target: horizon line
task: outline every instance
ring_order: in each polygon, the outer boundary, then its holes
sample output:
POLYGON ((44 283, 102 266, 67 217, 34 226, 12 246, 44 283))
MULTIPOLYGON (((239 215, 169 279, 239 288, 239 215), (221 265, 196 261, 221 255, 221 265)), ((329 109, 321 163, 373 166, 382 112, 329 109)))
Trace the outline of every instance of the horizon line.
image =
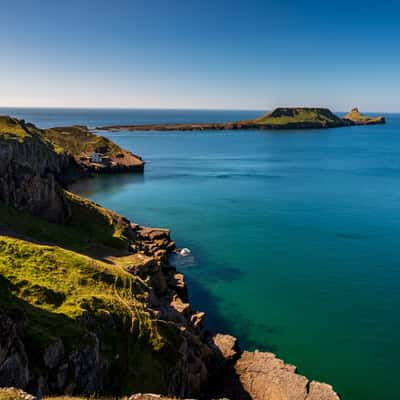
MULTIPOLYGON (((189 111, 241 111, 268 112, 280 107, 289 108, 327 108, 332 111, 338 113, 345 113, 349 111, 341 110, 331 110, 329 107, 312 105, 308 106, 300 105, 286 106, 278 106, 271 108, 262 109, 250 108, 206 108, 198 107, 200 108, 180 107, 129 107, 107 106, 53 106, 11 106, 7 105, 7 106, 0 105, 0 109, 41 109, 78 110, 141 110, 178 111, 182 110, 189 111)), ((400 110, 396 111, 382 111, 360 110, 365 113, 382 113, 386 114, 395 113, 395 114, 400 113, 400 110)))

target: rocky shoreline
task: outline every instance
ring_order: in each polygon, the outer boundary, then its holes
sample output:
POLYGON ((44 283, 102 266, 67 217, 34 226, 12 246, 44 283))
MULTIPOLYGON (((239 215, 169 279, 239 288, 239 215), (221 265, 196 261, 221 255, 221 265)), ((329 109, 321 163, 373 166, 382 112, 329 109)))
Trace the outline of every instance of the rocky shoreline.
POLYGON ((286 364, 272 353, 256 351, 252 352, 242 350, 236 338, 228 334, 214 333, 205 329, 203 325, 205 313, 200 311, 193 311, 189 301, 188 289, 185 283, 184 276, 168 263, 168 255, 175 249, 175 243, 171 241, 170 232, 164 229, 133 227, 137 230, 144 244, 145 253, 162 262, 161 270, 154 275, 153 287, 159 289, 165 286, 164 279, 166 279, 168 289, 161 292, 162 298, 158 297, 152 305, 171 320, 185 327, 198 340, 205 343, 212 353, 211 362, 205 363, 209 376, 205 391, 201 397, 206 398, 228 398, 232 400, 293 400, 297 399, 312 400, 340 400, 339 396, 333 389, 331 385, 309 380, 304 376, 298 374, 295 366, 286 364))
POLYGON ((81 177, 75 159, 65 152, 57 152, 37 127, 14 119, 5 119, 0 130, 0 221, 4 228, 0 234, 0 387, 17 387, 39 397, 51 395, 119 395, 141 390, 149 390, 173 397, 206 399, 228 397, 232 400, 339 400, 338 396, 330 385, 311 381, 296 373, 296 368, 283 362, 270 353, 242 351, 235 337, 210 331, 204 328, 205 312, 192 310, 184 277, 168 260, 175 247, 168 230, 140 226, 115 213, 65 190, 69 179, 81 177))

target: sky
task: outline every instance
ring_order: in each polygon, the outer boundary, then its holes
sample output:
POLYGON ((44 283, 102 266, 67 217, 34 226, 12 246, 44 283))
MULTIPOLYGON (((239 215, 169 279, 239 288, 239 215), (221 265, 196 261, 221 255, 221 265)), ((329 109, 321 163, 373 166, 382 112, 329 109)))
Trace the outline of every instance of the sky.
POLYGON ((337 111, 345 111, 356 105, 364 111, 400 112, 400 0, 364 1, 212 0, 1 0, 0 42, 2 53, 0 65, 0 106, 160 108, 249 109, 266 110, 279 106, 325 106, 337 111))

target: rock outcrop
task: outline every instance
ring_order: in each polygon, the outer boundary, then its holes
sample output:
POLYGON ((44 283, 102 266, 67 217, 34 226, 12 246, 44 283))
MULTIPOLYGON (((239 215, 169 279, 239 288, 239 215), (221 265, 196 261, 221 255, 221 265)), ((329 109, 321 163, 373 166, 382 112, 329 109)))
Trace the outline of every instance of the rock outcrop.
POLYGON ((353 108, 350 112, 345 115, 344 120, 349 121, 353 124, 356 125, 368 125, 385 124, 386 120, 383 116, 372 117, 365 115, 361 113, 360 112, 358 108, 353 108))
POLYGON ((292 365, 286 364, 272 353, 255 351, 256 352, 250 352, 244 351, 230 369, 225 370, 220 376, 219 381, 220 390, 219 394, 232 400, 245 400, 249 399, 258 400, 339 400, 339 397, 330 385, 325 384, 314 381, 310 381, 305 377, 296 373, 296 367, 292 365))

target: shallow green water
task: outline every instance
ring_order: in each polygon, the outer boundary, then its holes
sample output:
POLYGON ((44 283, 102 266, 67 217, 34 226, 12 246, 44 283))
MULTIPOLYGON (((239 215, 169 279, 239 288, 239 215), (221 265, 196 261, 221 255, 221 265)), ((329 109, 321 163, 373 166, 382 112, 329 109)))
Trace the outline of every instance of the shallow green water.
MULTIPOLYGON (((329 382, 348 400, 395 399, 399 397, 396 383, 399 375, 400 286, 400 116, 390 115, 386 126, 357 127, 325 130, 286 132, 261 132, 113 133, 107 134, 119 144, 143 156, 147 162, 145 176, 122 175, 96 178, 80 183, 74 190, 143 224, 169 227, 179 245, 192 249, 193 257, 184 259, 179 267, 187 276, 193 306, 207 311, 209 327, 236 334, 244 347, 271 350, 311 378, 329 382)), ((146 121, 160 122, 160 117, 149 116, 146 121)), ((86 123, 96 120, 92 115, 86 123)))

